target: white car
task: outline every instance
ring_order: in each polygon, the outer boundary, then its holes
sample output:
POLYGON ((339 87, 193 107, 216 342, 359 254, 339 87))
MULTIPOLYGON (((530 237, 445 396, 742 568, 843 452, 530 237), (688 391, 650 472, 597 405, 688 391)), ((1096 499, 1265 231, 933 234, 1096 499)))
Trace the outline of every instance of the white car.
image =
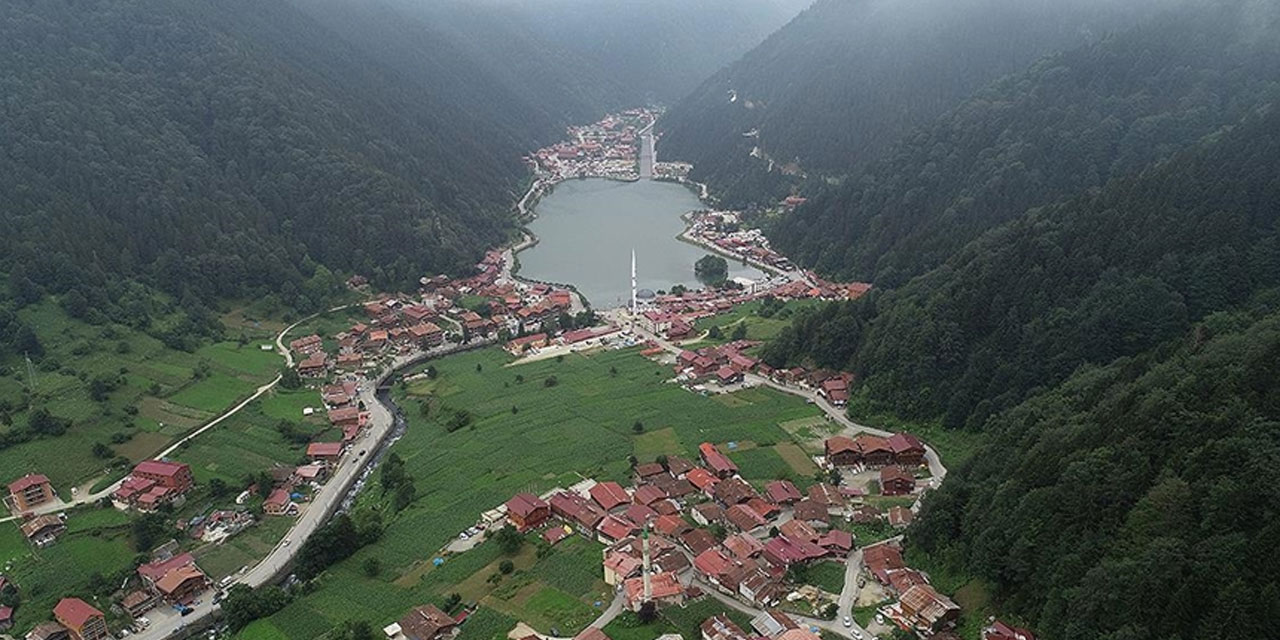
POLYGON ((863 635, 861 631, 857 629, 852 629, 852 636, 857 640, 863 640, 863 635))
POLYGON ((852 627, 852 620, 850 616, 844 616, 842 620, 843 626, 848 627, 852 627))

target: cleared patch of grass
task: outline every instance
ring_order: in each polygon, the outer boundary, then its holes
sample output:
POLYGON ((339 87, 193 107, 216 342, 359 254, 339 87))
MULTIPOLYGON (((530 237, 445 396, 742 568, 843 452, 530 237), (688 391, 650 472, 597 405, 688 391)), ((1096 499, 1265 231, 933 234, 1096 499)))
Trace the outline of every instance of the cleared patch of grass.
POLYGON ((661 455, 685 455, 687 451, 680 441, 674 428, 670 427, 643 433, 634 438, 635 455, 639 460, 646 461, 652 460, 661 455))

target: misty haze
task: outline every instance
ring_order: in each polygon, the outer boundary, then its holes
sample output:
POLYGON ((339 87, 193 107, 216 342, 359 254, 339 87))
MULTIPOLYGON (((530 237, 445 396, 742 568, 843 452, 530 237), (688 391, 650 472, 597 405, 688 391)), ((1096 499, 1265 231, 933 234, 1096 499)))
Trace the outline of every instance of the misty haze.
POLYGON ((1280 632, 1280 72, 1280 0, 6 0, 0 12, 0 640, 1253 640, 1280 632))

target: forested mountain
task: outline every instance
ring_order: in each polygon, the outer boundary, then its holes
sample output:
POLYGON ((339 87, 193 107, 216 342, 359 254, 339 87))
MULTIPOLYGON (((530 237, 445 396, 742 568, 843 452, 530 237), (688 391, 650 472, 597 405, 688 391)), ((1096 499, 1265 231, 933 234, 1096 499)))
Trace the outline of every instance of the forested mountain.
POLYGON ((808 354, 824 364, 855 368, 873 397, 913 416, 946 415, 949 426, 983 421, 987 415, 1018 403, 1029 391, 1062 380, 1083 363, 1104 363, 1143 352, 1185 334, 1190 324, 1214 312, 1239 306, 1257 291, 1280 284, 1280 240, 1277 235, 1280 154, 1266 144, 1280 134, 1277 110, 1269 104, 1246 125, 1216 136, 1203 147, 1134 176, 1114 180, 1106 188, 1033 211, 984 235, 937 269, 896 290, 829 309, 801 321, 772 345, 768 359, 778 363, 808 354))
POLYGON ((1029 70, 994 83, 935 122, 916 130, 894 146, 885 158, 839 187, 816 190, 811 201, 780 221, 770 238, 798 263, 838 276, 894 287, 939 264, 984 231, 1033 207, 1104 185, 1111 178, 1135 172, 1240 117, 1259 104, 1280 94, 1280 29, 1275 29, 1276 12, 1262 13, 1254 3, 1227 1, 1157 16, 1141 26, 1076 49, 1039 60, 1029 70))
POLYGON ((409 33, 412 23, 375 39, 365 29, 390 25, 371 8, 368 21, 339 30, 324 6, 238 0, 202 4, 167 0, 94 0, 74 3, 17 2, 0 4, 0 94, 5 96, 0 130, 0 272, 8 276, 12 296, 20 305, 47 293, 70 295, 73 305, 135 324, 147 311, 131 301, 129 279, 169 293, 192 309, 217 298, 274 296, 297 309, 314 306, 336 286, 333 271, 364 272, 386 285, 409 282, 424 273, 465 269, 483 248, 504 238, 514 193, 526 174, 519 157, 539 143, 556 139, 570 121, 601 109, 590 91, 568 92, 546 78, 492 73, 492 61, 472 59, 447 29, 409 33))
POLYGON ((1273 291, 1245 312, 1214 314, 1159 352, 1077 372, 1066 383, 984 423, 990 441, 928 497, 908 537, 910 543, 988 580, 1005 610, 1032 619, 1041 638, 1117 640, 1180 638, 1226 639, 1271 637, 1280 622, 1280 562, 1272 551, 1280 544, 1280 334, 1280 298, 1273 291))
POLYGON ((738 59, 808 6, 813 0, 649 0, 641 3, 629 0, 470 0, 475 4, 509 17, 513 24, 571 52, 578 60, 589 60, 598 70, 626 86, 632 102, 675 103, 724 66, 738 59))
POLYGON ((977 89, 1003 75, 1023 69, 1040 55, 1094 40, 1173 0, 1028 2, 1024 0, 821 0, 735 63, 710 78, 662 119, 661 157, 694 162, 694 178, 708 182, 714 192, 731 205, 773 200, 789 181, 780 172, 784 166, 806 172, 843 175, 878 156, 905 132, 948 110, 977 89), (756 147, 769 159, 748 157, 756 147))
POLYGON ((982 236, 940 267, 898 289, 806 315, 769 347, 765 358, 775 364, 805 356, 825 365, 854 367, 870 400, 912 417, 943 417, 943 426, 989 432, 988 442, 931 497, 908 542, 991 582, 1005 607, 1028 618, 1046 638, 1257 638, 1280 621, 1280 572, 1266 550, 1278 541, 1276 480, 1280 439, 1280 109, 1266 104, 1189 151, 1096 190, 1035 210, 982 236))

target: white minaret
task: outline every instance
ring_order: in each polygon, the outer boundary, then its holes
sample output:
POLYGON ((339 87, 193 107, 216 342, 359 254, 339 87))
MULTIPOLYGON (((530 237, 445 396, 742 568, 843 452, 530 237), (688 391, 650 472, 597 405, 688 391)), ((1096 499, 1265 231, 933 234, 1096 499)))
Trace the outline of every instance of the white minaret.
POLYGON ((642 551, 643 565, 642 572, 643 598, 642 602, 649 602, 652 598, 651 584, 650 582, 651 562, 649 544, 649 526, 646 520, 642 534, 642 551))
POLYGON ((637 299, 637 291, 636 258, 634 249, 632 249, 631 256, 631 312, 634 316, 638 308, 637 299))

